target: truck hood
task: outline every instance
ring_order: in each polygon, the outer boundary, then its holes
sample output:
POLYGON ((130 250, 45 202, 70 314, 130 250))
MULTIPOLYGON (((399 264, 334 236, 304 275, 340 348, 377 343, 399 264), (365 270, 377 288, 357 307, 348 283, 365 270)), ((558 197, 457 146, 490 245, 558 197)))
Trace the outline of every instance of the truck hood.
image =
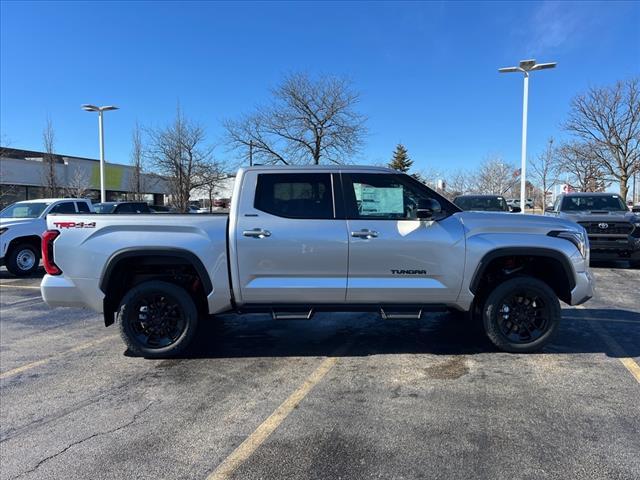
POLYGON ((21 225, 26 225, 35 223, 43 220, 39 218, 2 218, 0 221, 0 226, 5 227, 9 227, 21 225))
POLYGON ((476 212, 466 211, 455 214, 461 221, 468 231, 476 233, 480 232, 503 233, 519 233, 546 234, 551 231, 556 230, 563 230, 580 232, 583 231, 582 227, 569 220, 546 216, 508 213, 476 212))
POLYGON ((605 213, 601 211, 597 211, 593 212, 589 211, 583 211, 574 213, 560 212, 560 217, 566 219, 576 222, 640 222, 640 216, 631 212, 609 212, 605 213))

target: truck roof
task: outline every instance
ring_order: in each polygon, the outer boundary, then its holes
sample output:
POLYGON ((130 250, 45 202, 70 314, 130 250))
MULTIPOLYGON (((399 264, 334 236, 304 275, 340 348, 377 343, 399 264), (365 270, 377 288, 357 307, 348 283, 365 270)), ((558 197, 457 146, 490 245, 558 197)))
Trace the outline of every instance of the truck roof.
POLYGON ((51 203, 61 201, 90 201, 90 200, 83 198, 37 198, 39 199, 21 200, 18 202, 23 203, 51 203))
POLYGON ((376 171, 388 173, 402 173, 386 167, 361 165, 344 165, 339 165, 257 165, 249 167, 244 167, 240 169, 245 171, 262 170, 302 170, 300 171, 309 170, 327 170, 336 171, 340 170, 361 171, 376 171))
POLYGON ((570 197, 596 196, 615 196, 619 197, 620 195, 614 192, 571 192, 567 193, 564 193, 560 194, 561 196, 570 197))

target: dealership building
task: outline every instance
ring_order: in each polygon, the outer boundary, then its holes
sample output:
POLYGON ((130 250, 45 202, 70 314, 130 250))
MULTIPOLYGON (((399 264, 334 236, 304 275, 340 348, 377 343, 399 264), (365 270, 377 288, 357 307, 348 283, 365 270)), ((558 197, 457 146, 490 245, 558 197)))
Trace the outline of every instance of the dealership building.
MULTIPOLYGON (((0 151, 0 208, 16 201, 43 198, 47 195, 52 176, 49 159, 54 163, 55 183, 58 197, 68 196, 89 198, 100 201, 100 161, 93 159, 2 147, 0 151)), ((131 166, 111 163, 105 163, 105 185, 107 201, 118 201, 133 199, 134 185, 136 181, 135 169, 131 166)), ((168 194, 168 181, 156 175, 142 174, 140 178, 140 190, 143 195, 140 199, 154 205, 163 205, 168 194)))

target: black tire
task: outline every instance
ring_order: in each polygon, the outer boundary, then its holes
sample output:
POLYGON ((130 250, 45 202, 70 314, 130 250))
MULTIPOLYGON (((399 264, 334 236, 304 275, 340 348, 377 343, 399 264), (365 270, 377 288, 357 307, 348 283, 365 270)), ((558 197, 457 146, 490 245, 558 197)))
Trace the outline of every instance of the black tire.
POLYGON ((7 270, 14 275, 19 277, 31 275, 38 269, 40 260, 40 251, 36 247, 29 243, 24 243, 12 247, 7 256, 6 263, 7 270))
POLYGON ((635 269, 640 269, 640 260, 632 260, 628 262, 630 263, 629 264, 630 268, 635 269))
POLYGON ((522 276, 507 280, 496 287, 488 296, 484 304, 482 314, 485 331, 490 340, 501 350, 514 353, 520 353, 531 352, 539 350, 548 342, 555 332, 561 319, 561 309, 557 296, 547 284, 533 277, 522 276))
POLYGON ((192 298, 182 287, 162 281, 149 281, 140 284, 130 290, 123 298, 118 309, 117 318, 121 336, 123 340, 132 354, 149 358, 165 358, 175 356, 183 352, 191 342, 196 331, 198 322, 198 311, 192 298))

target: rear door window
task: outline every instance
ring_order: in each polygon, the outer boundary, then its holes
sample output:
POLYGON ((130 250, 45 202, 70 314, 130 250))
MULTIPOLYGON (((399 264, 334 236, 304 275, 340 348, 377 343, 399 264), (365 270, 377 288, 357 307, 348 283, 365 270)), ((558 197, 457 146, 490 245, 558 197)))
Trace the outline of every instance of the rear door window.
POLYGON ((334 219, 334 206, 332 190, 331 177, 329 173, 279 173, 275 174, 258 174, 254 208, 281 217, 303 219, 334 219))
POLYGON ((71 214, 76 213, 75 202, 62 202, 51 209, 49 213, 64 214, 71 214))

